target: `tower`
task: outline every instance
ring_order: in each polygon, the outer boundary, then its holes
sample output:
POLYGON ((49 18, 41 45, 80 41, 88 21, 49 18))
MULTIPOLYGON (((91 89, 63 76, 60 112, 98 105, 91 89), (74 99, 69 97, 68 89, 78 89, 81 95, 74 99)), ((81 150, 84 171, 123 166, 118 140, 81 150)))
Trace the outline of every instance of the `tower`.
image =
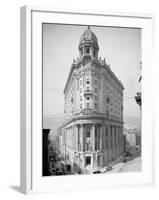
POLYGON ((80 39, 79 45, 78 49, 79 47, 79 56, 82 57, 88 55, 95 59, 98 59, 98 54, 99 48, 97 39, 96 35, 92 32, 89 26, 88 26, 87 30, 83 33, 80 39))
POLYGON ((79 51, 79 58, 73 61, 64 90, 65 100, 65 107, 66 121, 64 127, 63 137, 65 153, 64 153, 66 161, 70 163, 75 173, 80 169, 83 173, 90 173, 107 165, 108 163, 122 155, 124 151, 124 141, 122 132, 123 126, 123 91, 124 87, 120 81, 111 70, 109 65, 107 65, 105 59, 98 58, 99 50, 98 39, 89 26, 88 26, 80 38, 78 49, 79 51))

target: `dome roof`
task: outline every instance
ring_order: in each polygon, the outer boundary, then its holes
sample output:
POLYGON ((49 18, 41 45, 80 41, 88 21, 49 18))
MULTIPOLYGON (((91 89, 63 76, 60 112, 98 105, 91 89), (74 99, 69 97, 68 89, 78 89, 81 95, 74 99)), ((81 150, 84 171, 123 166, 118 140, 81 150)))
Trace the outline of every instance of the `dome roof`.
POLYGON ((79 49, 82 45, 88 44, 92 44, 93 45, 98 49, 99 49, 98 42, 96 35, 92 32, 89 26, 87 26, 89 27, 85 30, 80 39, 79 45, 79 49))

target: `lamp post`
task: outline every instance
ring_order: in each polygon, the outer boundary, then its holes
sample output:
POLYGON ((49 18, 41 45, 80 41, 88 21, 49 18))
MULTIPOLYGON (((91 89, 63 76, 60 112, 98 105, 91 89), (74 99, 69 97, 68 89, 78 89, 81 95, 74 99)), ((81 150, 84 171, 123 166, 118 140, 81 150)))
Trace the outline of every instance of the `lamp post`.
POLYGON ((136 101, 136 102, 140 107, 141 110, 141 92, 138 92, 136 96, 134 97, 136 101))
MULTIPOLYGON (((141 92, 137 92, 137 95, 133 98, 135 98, 136 102, 140 107, 141 110, 141 92)), ((141 75, 138 82, 140 83, 141 81, 142 77, 141 75)), ((140 70, 142 67, 142 62, 140 62, 140 70)))

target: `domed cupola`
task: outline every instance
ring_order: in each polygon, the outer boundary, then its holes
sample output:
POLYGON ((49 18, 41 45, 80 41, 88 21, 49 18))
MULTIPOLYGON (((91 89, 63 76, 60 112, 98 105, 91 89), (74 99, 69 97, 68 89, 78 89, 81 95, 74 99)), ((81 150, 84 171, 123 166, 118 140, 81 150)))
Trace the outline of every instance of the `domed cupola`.
POLYGON ((85 30, 80 39, 79 46, 80 57, 81 56, 85 56, 83 55, 90 54, 92 57, 97 58, 98 58, 98 53, 99 49, 98 42, 96 35, 92 32, 89 26, 87 26, 89 27, 85 30))

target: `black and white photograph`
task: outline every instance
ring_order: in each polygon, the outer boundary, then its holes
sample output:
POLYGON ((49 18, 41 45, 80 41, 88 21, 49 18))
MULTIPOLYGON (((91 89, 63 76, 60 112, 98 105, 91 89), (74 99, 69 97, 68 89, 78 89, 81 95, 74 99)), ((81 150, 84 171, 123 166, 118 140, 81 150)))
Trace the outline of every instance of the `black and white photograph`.
POLYGON ((42 176, 76 175, 99 174, 117 173, 142 172, 142 146, 141 141, 142 135, 141 131, 142 99, 141 84, 142 84, 141 29, 139 28, 84 25, 43 23, 42 28, 42 130, 42 176))

